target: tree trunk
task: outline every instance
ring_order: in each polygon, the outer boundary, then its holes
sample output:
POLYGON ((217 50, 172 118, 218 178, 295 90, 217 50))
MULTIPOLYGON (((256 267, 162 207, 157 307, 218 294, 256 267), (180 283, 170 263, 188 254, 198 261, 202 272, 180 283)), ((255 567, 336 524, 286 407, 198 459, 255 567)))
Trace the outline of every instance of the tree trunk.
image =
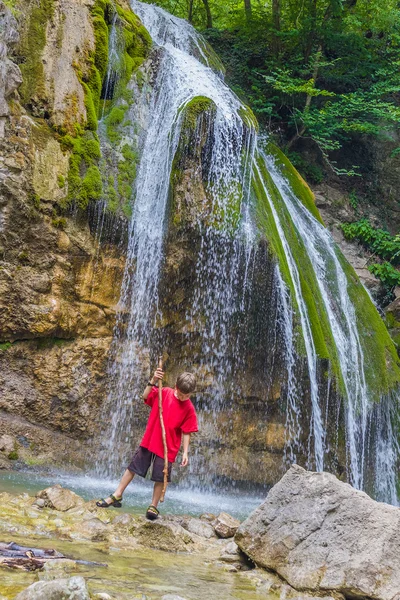
POLYGON ((307 36, 306 44, 304 54, 304 61, 306 64, 309 60, 312 52, 313 46, 315 40, 317 25, 317 0, 312 0, 310 8, 310 29, 307 36))
POLYGON ((194 0, 189 0, 188 20, 189 23, 192 23, 193 19, 193 6, 194 0))
POLYGON ((202 0, 206 11, 207 23, 207 28, 212 28, 213 26, 212 17, 210 8, 208 0, 202 0))
POLYGON ((279 33, 281 29, 281 0, 272 0, 272 12, 274 32, 273 37, 273 52, 275 57, 278 58, 281 48, 279 33))
POLYGON ((245 8, 246 17, 249 21, 251 19, 252 11, 251 0, 244 0, 244 4, 245 8))
MULTIPOLYGON (((322 55, 322 45, 320 44, 317 51, 314 64, 312 76, 315 84, 316 80, 317 80, 320 63, 322 55)), ((303 136, 307 128, 303 125, 289 141, 286 147, 288 151, 298 139, 303 136)), ((304 113, 307 113, 309 110, 311 105, 312 97, 310 94, 307 94, 306 99, 304 110, 304 113)))

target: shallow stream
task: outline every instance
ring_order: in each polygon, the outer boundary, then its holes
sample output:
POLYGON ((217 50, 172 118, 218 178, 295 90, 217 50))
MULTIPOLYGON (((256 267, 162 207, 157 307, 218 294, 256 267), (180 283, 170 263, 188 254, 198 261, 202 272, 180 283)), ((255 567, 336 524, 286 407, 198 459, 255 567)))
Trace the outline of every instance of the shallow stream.
MULTIPOLYGON (((169 484, 164 504, 160 507, 162 512, 173 514, 189 514, 195 516, 208 512, 216 514, 222 511, 227 512, 241 520, 245 518, 263 501, 264 497, 256 495, 250 495, 239 491, 235 493, 231 491, 207 492, 195 488, 186 489, 180 485, 169 484)), ((0 471, 0 492, 6 492, 17 494, 27 493, 33 496, 40 490, 58 483, 80 495, 87 501, 101 498, 113 492, 116 488, 118 481, 98 477, 79 475, 63 474, 59 472, 50 472, 0 471)), ((137 478, 130 485, 124 494, 123 507, 124 512, 142 513, 150 503, 152 494, 152 482, 137 478)))
MULTIPOLYGON (((108 567, 78 565, 78 569, 72 572, 68 576, 81 575, 86 579, 90 593, 108 592, 113 598, 120 600, 160 600, 164 594, 177 594, 188 600, 209 600, 213 598, 221 600, 269 600, 263 591, 257 591, 254 583, 244 574, 226 572, 223 567, 208 563, 204 556, 175 554, 152 550, 121 551, 106 547, 102 544, 69 542, 39 538, 16 538, 12 541, 28 546, 56 549, 72 559, 107 563, 108 567)), ((0 594, 11 600, 22 590, 38 579, 36 574, 7 569, 0 569, 0 594)))

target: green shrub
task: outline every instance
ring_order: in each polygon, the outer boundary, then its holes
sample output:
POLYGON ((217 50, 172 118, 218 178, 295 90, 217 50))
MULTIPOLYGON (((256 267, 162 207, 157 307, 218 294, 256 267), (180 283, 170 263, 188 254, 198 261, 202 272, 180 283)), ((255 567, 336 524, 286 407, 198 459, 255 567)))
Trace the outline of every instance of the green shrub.
POLYGON ((382 229, 377 229, 372 226, 368 220, 364 218, 357 222, 351 223, 345 223, 341 226, 347 240, 356 240, 373 253, 383 259, 398 265, 400 261, 400 235, 393 236, 388 232, 382 229))
POLYGON ((385 287, 392 288, 400 284, 400 271, 395 268, 389 262, 385 262, 381 264, 373 264, 368 267, 369 271, 377 277, 383 283, 385 287))

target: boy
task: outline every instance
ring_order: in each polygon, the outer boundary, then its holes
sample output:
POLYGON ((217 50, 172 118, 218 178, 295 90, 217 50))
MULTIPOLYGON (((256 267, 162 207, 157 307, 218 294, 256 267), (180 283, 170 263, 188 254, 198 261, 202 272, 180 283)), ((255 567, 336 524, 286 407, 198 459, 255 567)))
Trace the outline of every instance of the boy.
MULTIPOLYGON (((145 403, 151 407, 149 418, 145 432, 139 447, 136 451, 115 492, 107 498, 97 502, 96 505, 104 508, 112 506, 120 508, 123 492, 136 474, 145 477, 150 467, 152 467, 151 478, 154 483, 152 503, 147 509, 146 517, 151 520, 155 520, 159 514, 157 507, 161 496, 163 485, 164 453, 159 415, 158 396, 158 380, 163 380, 164 372, 158 368, 144 390, 143 397, 145 403)), ((181 466, 188 466, 188 452, 190 440, 190 434, 198 431, 197 418, 194 407, 189 398, 191 393, 195 391, 196 385, 196 380, 193 374, 185 372, 177 377, 175 389, 165 387, 162 391, 163 414, 168 450, 168 481, 170 481, 172 464, 175 460, 181 444, 183 434, 183 454, 181 466)))

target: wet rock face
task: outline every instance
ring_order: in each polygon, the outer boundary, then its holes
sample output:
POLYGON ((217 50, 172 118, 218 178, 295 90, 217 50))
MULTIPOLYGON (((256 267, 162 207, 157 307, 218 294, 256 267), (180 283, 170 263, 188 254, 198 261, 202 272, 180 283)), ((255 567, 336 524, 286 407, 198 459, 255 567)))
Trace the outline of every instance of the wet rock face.
POLYGON ((13 62, 9 57, 19 40, 18 23, 4 3, 0 1, 0 117, 2 125, 4 125, 3 118, 8 116, 11 111, 8 103, 22 82, 22 75, 18 65, 13 62))
POLYGON ((35 454, 46 451, 50 461, 58 452, 61 459, 65 444, 58 441, 52 453, 49 430, 35 430, 31 423, 49 427, 82 439, 92 436, 98 423, 97 415, 105 393, 105 374, 124 266, 123 249, 105 243, 99 248, 91 229, 87 213, 76 218, 71 213, 62 215, 60 204, 65 200, 68 190, 69 151, 62 147, 52 125, 69 132, 70 123, 84 123, 86 119, 83 89, 75 73, 86 73, 88 56, 93 49, 94 39, 89 3, 72 0, 66 3, 54 2, 47 12, 43 13, 44 3, 25 3, 18 22, 0 2, 0 79, 6 77, 7 85, 0 85, 8 106, 3 110, 3 100, 0 96, 0 361, 1 409, 14 416, 13 422, 0 415, 0 432, 9 430, 19 434, 29 430, 29 444, 35 445, 35 454), (9 55, 20 61, 24 82, 11 74, 9 55), (32 30, 39 31, 35 19, 41 18, 40 40, 33 37, 32 30), (33 47, 38 48, 39 56, 33 55, 33 47), (37 78, 31 75, 37 67, 37 78))
POLYGON ((366 597, 385 600, 394 599, 400 588, 400 559, 398 550, 400 542, 400 509, 374 501, 364 493, 356 490, 327 473, 310 473, 295 464, 270 492, 264 503, 243 522, 236 533, 235 540, 239 547, 258 565, 276 572, 295 588, 300 590, 321 593, 339 592, 348 597, 366 597))

